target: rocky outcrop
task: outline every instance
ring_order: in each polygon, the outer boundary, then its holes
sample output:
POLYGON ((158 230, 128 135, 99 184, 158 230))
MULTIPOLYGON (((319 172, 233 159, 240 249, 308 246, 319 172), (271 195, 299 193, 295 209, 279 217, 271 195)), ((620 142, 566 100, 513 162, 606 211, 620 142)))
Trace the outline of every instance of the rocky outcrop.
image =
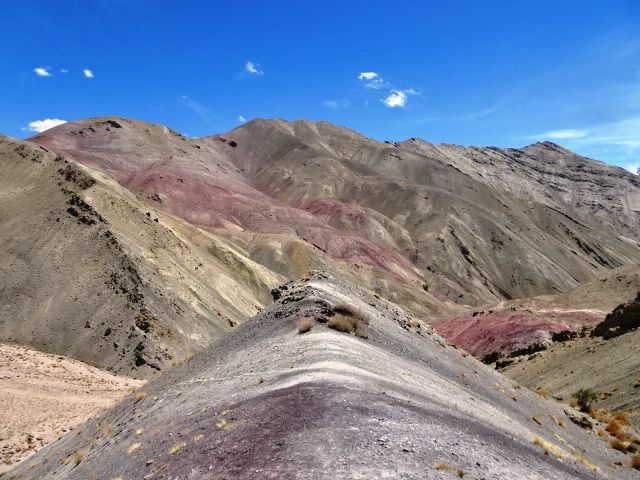
POLYGON ((613 338, 636 329, 640 327, 640 291, 636 298, 624 304, 618 306, 610 313, 606 316, 605 320, 598 324, 592 332, 592 336, 598 336, 607 339, 613 338))

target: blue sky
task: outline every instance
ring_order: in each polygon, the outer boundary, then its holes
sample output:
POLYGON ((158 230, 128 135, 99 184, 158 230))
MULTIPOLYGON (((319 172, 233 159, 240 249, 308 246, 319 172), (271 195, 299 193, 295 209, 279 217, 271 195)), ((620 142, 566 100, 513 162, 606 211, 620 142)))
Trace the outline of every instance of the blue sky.
POLYGON ((0 0, 0 132, 21 138, 52 124, 51 119, 71 120, 98 115, 121 115, 164 124, 193 137, 227 130, 255 117, 324 120, 347 126, 373 138, 400 140, 416 136, 430 141, 474 145, 520 146, 547 138, 587 156, 634 169, 640 165, 640 1, 576 1, 426 1, 188 0, 0 0))

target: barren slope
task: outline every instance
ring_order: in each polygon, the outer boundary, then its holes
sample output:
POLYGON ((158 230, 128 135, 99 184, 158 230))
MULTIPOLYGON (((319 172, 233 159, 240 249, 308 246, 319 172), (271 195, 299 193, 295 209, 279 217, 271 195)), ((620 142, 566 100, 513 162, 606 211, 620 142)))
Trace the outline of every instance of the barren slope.
POLYGON ((44 446, 56 440, 85 421, 112 406, 133 389, 143 386, 143 381, 113 375, 66 357, 51 355, 14 345, 0 344, 0 400, 3 407, 0 412, 0 473, 8 470, 16 463, 25 459, 44 446))
POLYGON ((530 199, 557 209, 581 221, 600 225, 624 235, 637 239, 640 234, 640 179, 623 169, 583 157, 551 142, 540 142, 520 149, 491 147, 485 148, 440 144, 432 144, 419 139, 412 139, 401 143, 401 146, 454 166, 479 181, 520 198, 530 199))
POLYGON ((61 125, 31 139, 111 175, 132 191, 163 200, 157 207, 196 224, 229 236, 249 251, 253 259, 289 278, 298 276, 310 268, 349 270, 364 268, 370 283, 388 289, 389 295, 407 305, 427 304, 434 314, 443 310, 435 298, 419 291, 424 282, 435 296, 475 305, 503 299, 562 292, 609 269, 640 262, 640 250, 635 242, 582 221, 575 221, 558 210, 536 202, 523 201, 476 180, 455 167, 396 145, 375 142, 348 130, 323 123, 256 120, 223 135, 190 140, 164 127, 118 118, 102 118, 61 125))
POLYGON ((287 286, 278 302, 193 359, 146 385, 144 398, 130 396, 123 403, 43 450, 14 470, 9 478, 76 479, 111 478, 325 478, 330 471, 332 478, 438 478, 461 471, 466 478, 570 479, 603 477, 586 467, 597 468, 608 478, 634 478, 633 470, 613 462, 627 463, 625 456, 610 449, 603 441, 565 420, 565 412, 555 401, 543 399, 466 356, 393 305, 317 273, 306 283, 287 286), (297 334, 296 321, 307 314, 326 320, 334 305, 346 303, 369 320, 369 336, 365 339, 330 329, 318 322, 308 334, 297 334), (536 437, 539 444, 553 449, 562 459, 534 444, 536 437))
POLYGON ((256 312, 270 300, 269 289, 283 278, 249 259, 243 251, 224 240, 153 208, 153 203, 134 196, 107 176, 89 170, 38 146, 1 137, 0 142, 0 160, 3 172, 0 183, 0 340, 30 345, 44 351, 71 356, 112 371, 145 378, 161 369, 178 363, 256 312))

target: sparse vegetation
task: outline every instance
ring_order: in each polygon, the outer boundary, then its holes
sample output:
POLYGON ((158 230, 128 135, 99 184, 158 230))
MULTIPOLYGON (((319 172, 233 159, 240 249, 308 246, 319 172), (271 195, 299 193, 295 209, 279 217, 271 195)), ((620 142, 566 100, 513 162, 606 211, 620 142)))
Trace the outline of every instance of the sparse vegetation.
POLYGON ((576 400, 580 410, 584 412, 588 412, 591 408, 593 403, 598 400, 599 394, 595 391, 589 388, 583 388, 574 393, 573 396, 576 400))
POLYGON ((301 318, 298 322, 298 333, 301 334, 309 332, 313 327, 315 324, 315 319, 310 317, 303 317, 305 318, 301 318))
POLYGON ((338 304, 333 307, 334 314, 329 320, 327 324, 328 327, 346 333, 353 333, 357 336, 364 339, 368 338, 368 327, 369 321, 362 313, 350 306, 345 304, 338 304))
POLYGON ((177 453, 186 447, 186 442, 178 442, 169 450, 169 454, 171 454, 172 455, 177 453))
POLYGON ((134 453, 141 448, 141 443, 139 442, 135 442, 128 448, 127 453, 130 454, 134 453))
POLYGON ((328 327, 346 333, 353 333, 357 336, 364 339, 368 338, 368 329, 366 324, 360 319, 355 317, 337 314, 328 321, 328 327))
POLYGON ((558 446, 552 443, 547 441, 540 437, 534 436, 532 441, 534 445, 540 446, 545 452, 545 454, 551 454, 560 459, 564 458, 565 454, 563 450, 558 446))
POLYGON ((635 469, 638 470, 640 470, 640 455, 634 455, 631 460, 630 466, 635 469))
POLYGON ((134 398, 136 403, 141 401, 142 400, 146 397, 146 393, 144 391, 136 390, 134 393, 134 398))
POLYGON ((454 467, 446 463, 437 463, 435 466, 436 470, 443 472, 448 472, 453 473, 459 477, 459 478, 463 478, 465 474, 463 470, 460 468, 454 467))
POLYGON ((621 452, 626 453, 627 448, 626 444, 617 439, 611 439, 609 443, 612 448, 621 452))
POLYGON ((585 457, 576 453, 573 454, 573 455, 576 461, 584 465, 585 467, 594 472, 599 472, 600 470, 598 466, 593 463, 585 457))

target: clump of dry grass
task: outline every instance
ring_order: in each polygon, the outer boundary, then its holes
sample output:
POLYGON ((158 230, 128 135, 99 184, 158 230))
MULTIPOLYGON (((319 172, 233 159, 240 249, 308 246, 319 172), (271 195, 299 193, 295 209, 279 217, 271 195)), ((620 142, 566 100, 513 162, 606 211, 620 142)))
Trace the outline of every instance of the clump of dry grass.
POLYGON ((576 461, 582 464, 590 470, 594 472, 598 472, 600 471, 599 467, 586 458, 576 453, 573 453, 574 457, 576 461))
POLYGON ((73 462, 73 464, 77 466, 83 460, 86 455, 86 451, 82 449, 80 449, 73 454, 63 459, 62 462, 65 466, 66 465, 72 462, 73 462))
POLYGON ((630 425, 629 412, 624 411, 622 412, 618 412, 614 414, 614 419, 620 423, 622 425, 626 426, 630 425))
POLYGON ((627 448, 626 444, 617 439, 611 439, 609 443, 612 448, 621 452, 626 453, 627 448))
POLYGON ((360 319, 356 317, 353 317, 340 314, 335 314, 329 321, 327 326, 341 332, 352 333, 361 338, 368 338, 368 329, 366 324, 360 319))
POLYGON ((544 450, 546 454, 551 454, 560 459, 564 458, 565 454, 563 450, 558 446, 552 443, 547 441, 540 437, 534 436, 532 441, 534 445, 540 446, 544 450))
POLYGON ((139 442, 135 442, 128 448, 127 453, 130 454, 134 453, 141 448, 141 443, 139 442))
POLYGON ((640 455, 634 455, 631 460, 630 466, 635 469, 638 470, 640 470, 640 455))
POLYGON ((169 454, 171 454, 172 455, 177 453, 186 447, 186 442, 178 442, 169 450, 169 454))
POLYGON ((334 306, 333 309, 334 314, 327 323, 327 326, 341 332, 349 333, 353 333, 357 336, 364 339, 368 338, 368 329, 369 319, 358 310, 347 304, 342 303, 334 306))
POLYGON ((315 324, 315 319, 310 317, 304 317, 299 320, 297 324, 298 328, 298 333, 301 334, 309 332, 313 327, 315 324))
POLYGON ((465 474, 465 472, 460 468, 454 467, 446 463, 437 463, 435 466, 436 470, 441 471, 450 472, 456 474, 458 477, 463 478, 465 474))
POLYGON ((146 397, 146 393, 144 391, 136 390, 134 393, 134 398, 136 403, 142 400, 146 397))

